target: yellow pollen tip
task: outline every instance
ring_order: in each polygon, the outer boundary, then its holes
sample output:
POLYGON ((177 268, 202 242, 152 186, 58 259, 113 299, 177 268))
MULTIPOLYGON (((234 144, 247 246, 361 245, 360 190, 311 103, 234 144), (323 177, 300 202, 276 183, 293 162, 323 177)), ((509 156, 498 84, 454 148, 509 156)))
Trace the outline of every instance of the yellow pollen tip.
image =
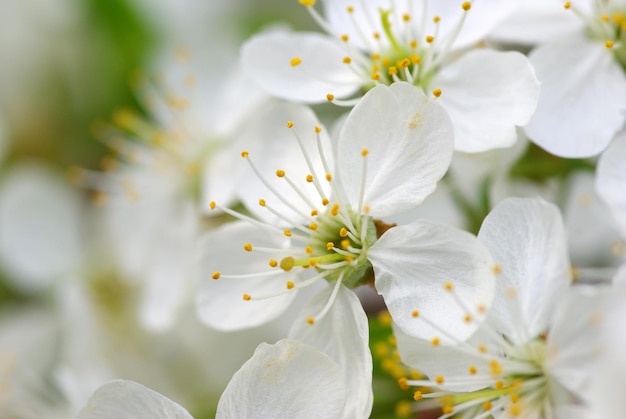
POLYGON ((421 392, 419 391, 415 391, 413 395, 413 399, 416 401, 422 400, 423 397, 421 392))
POLYGON ((334 243, 332 242, 328 242, 326 245, 327 250, 332 250, 334 247, 334 243))
POLYGON ((468 368, 468 372, 473 375, 475 375, 477 372, 477 368, 475 366, 471 366, 468 368))
POLYGON ((492 406, 490 402, 486 401, 488 402, 483 403, 483 406, 482 404, 483 409, 487 411, 490 410, 491 410, 492 406))
POLYGON ((312 223, 310 224, 309 225, 309 229, 314 231, 317 230, 318 226, 316 223, 312 223))
POLYGON ((215 201, 210 201, 209 206, 211 210, 214 210, 216 207, 216 205, 215 201))
POLYGON ((351 64, 352 61, 350 57, 349 56, 345 56, 342 60, 343 63, 346 64, 351 64))
POLYGON ((432 91, 432 94, 436 97, 440 97, 442 93, 442 90, 440 89, 436 89, 432 91))
POLYGON ((276 171, 276 176, 281 178, 285 176, 285 171, 280 169, 276 171))
POLYGON ((246 158, 249 156, 249 152, 247 151, 242 151, 241 153, 241 157, 246 158))
POLYGON ((309 7, 315 6, 316 0, 299 0, 299 3, 304 6, 309 7))
POLYGON ((605 47, 609 49, 613 48, 614 44, 614 42, 612 41, 606 41, 605 43, 605 47))
POLYGON ((312 317, 308 317, 306 320, 308 324, 313 325, 315 323, 315 319, 312 317))
POLYGON ((365 157, 369 154, 369 150, 365 148, 361 151, 361 156, 364 157, 365 157))
POLYGON ((411 49, 415 49, 418 45, 418 44, 417 40, 411 40, 409 44, 411 49))
POLYGON ((339 235, 342 237, 347 237, 348 233, 347 229, 344 227, 342 227, 339 232, 339 235))
POLYGON ((215 271, 217 272, 213 272, 212 277, 213 280, 218 280, 220 278, 221 274, 219 271, 215 271))
POLYGON ((503 388, 504 387, 504 383, 503 382, 499 380, 500 381, 496 381, 494 385, 494 388, 499 390, 503 388))
POLYGON ((439 385, 440 385, 444 383, 444 377, 440 375, 438 375, 437 377, 436 375, 435 382, 439 385))
POLYGON ((337 216, 339 212, 339 204, 333 204, 332 208, 331 209, 331 213, 333 216, 337 216))
POLYGON ((497 275, 501 273, 502 271, 502 269, 500 265, 498 264, 494 264, 492 268, 492 272, 497 275))
POLYGON ((398 379, 398 384, 402 390, 407 390, 409 387, 408 381, 406 377, 402 377, 398 379))
POLYGON ((322 204, 323 206, 327 206, 328 205, 330 201, 326 198, 323 198, 322 200, 322 204))
POLYGON ((287 121, 287 126, 288 128, 292 128, 294 125, 293 121, 287 121))
POLYGON ((471 3, 468 1, 467 1, 462 4, 462 7, 464 11, 469 11, 471 8, 471 3))
POLYGON ((326 180, 330 182, 332 179, 332 174, 328 173, 325 176, 326 180))
POLYGON ((444 285, 444 289, 447 291, 453 291, 454 287, 452 283, 450 282, 446 282, 444 285))
POLYGON ((287 229, 286 228, 283 232, 284 235, 291 238, 292 234, 291 230, 287 229))
POLYGON ((334 99, 334 95, 330 93, 329 92, 326 96, 327 100, 330 102, 332 102, 334 99))
POLYGON ((438 337, 434 337, 431 341, 431 344, 434 346, 438 346, 440 343, 440 339, 438 337))
POLYGON ((400 61, 400 65, 399 66, 404 69, 405 68, 406 68, 410 65, 411 61, 407 58, 404 58, 404 59, 400 61))
POLYGON ((288 281, 286 284, 287 289, 293 289, 295 285, 292 281, 288 281))
POLYGON ((243 300, 247 301, 251 300, 251 296, 248 294, 243 294, 243 300))
POLYGON ((348 42, 349 38, 350 37, 346 34, 342 34, 344 35, 341 35, 341 40, 344 42, 348 42))
POLYGON ((274 259, 270 259, 269 262, 269 266, 273 268, 277 266, 278 266, 278 262, 274 259))
POLYGON ((266 201, 263 199, 259 199, 259 201, 258 201, 260 206, 265 207, 266 205, 266 201))
POLYGON ((420 64, 421 60, 421 57, 419 55, 415 54, 411 54, 410 57, 411 62, 414 64, 420 64))
POLYGON ((486 353, 487 351, 487 347, 484 345, 479 345, 478 347, 478 351, 481 353, 486 353))
POLYGON ((308 254, 312 254, 313 252, 313 248, 311 246, 307 246, 305 249, 305 252, 308 254))
POLYGON ((419 311, 417 310, 413 310, 411 314, 412 316, 412 317, 416 318, 419 317, 419 311))
POLYGON ((350 240, 349 239, 345 239, 341 241, 340 244, 343 250, 347 250, 349 248, 350 244, 350 240))
POLYGON ((514 404, 509 407, 509 412, 511 416, 516 416, 520 415, 521 411, 521 409, 519 405, 518 404, 514 404))
POLYGON ((427 43, 432 43, 434 40, 435 39, 434 36, 429 36, 431 35, 425 37, 427 38, 425 39, 427 43))
POLYGON ((402 18, 404 22, 409 22, 411 20, 411 16, 407 13, 403 14, 402 18))
POLYGON ((571 2, 568 1, 564 3, 564 9, 570 9, 571 7, 571 2))
POLYGON ((313 176, 310 174, 309 173, 306 177, 306 181, 310 183, 313 182, 313 176))
POLYGON ((366 214, 369 214, 370 210, 370 206, 369 205, 365 205, 363 208, 363 212, 366 214))
POLYGON ((519 401, 520 395, 516 393, 512 393, 514 394, 511 394, 511 400, 513 403, 517 403, 518 399, 519 401))
MULTIPOLYGON (((380 33, 376 32, 374 32, 373 35, 374 39, 380 39, 380 33)), ((374 54, 373 54, 371 59, 376 59, 372 57, 375 57, 373 56, 378 54, 374 54)))
POLYGON ((348 6, 347 9, 346 9, 348 13, 352 13, 354 12, 354 8, 352 6, 348 6))
POLYGON ((290 257, 283 258, 280 263, 280 268, 287 272, 291 270, 295 264, 295 260, 294 258, 290 256, 290 257))
POLYGON ((434 16, 433 21, 435 23, 439 23, 441 19, 440 16, 434 16))
POLYGON ((310 215, 313 217, 318 215, 318 210, 315 209, 311 211, 310 215))
POLYGON ((318 134, 322 131, 321 127, 317 126, 315 126, 314 129, 315 133, 318 134))
POLYGON ((244 249, 245 250, 249 252, 252 251, 253 248, 251 244, 249 243, 245 243, 243 247, 244 249))
POLYGON ((295 67, 301 64, 302 63, 302 59, 299 57, 295 57, 290 60, 290 65, 293 67, 295 67))
POLYGON ((451 406, 447 405, 442 408, 442 412, 445 414, 450 414, 454 412, 454 410, 453 406, 451 406))
POLYGON ((395 66, 391 66, 390 68, 389 66, 388 73, 389 75, 393 75, 397 74, 397 68, 395 66))
POLYGON ((371 78, 372 80, 376 80, 376 81, 380 80, 380 74, 376 73, 374 74, 372 74, 371 78))
POLYGON ((468 314, 464 316, 464 321, 465 323, 469 323, 473 320, 472 319, 471 315, 468 314))
POLYGON ((352 263, 354 261, 354 257, 349 255, 347 255, 346 257, 345 255, 344 261, 348 263, 352 263))

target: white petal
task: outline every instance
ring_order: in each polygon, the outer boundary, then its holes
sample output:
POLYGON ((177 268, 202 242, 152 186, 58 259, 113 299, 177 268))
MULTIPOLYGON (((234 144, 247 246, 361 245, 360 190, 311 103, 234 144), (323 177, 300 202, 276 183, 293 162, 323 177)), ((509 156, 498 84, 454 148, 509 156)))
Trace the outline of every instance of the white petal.
POLYGON ((126 419, 192 419, 192 417, 184 408, 160 394, 140 384, 131 381, 115 380, 103 385, 89 399, 86 406, 79 413, 76 419, 109 419, 113 418, 126 419))
POLYGON ((480 152, 491 149, 511 146, 517 140, 516 127, 527 123, 535 110, 539 99, 539 83, 527 58, 518 52, 502 52, 486 49, 469 51, 456 61, 444 67, 434 78, 430 85, 433 89, 440 88, 443 92, 438 101, 448 113, 454 125, 455 135, 455 150, 467 152, 480 152))
POLYGON ((343 382, 342 386, 349 389, 346 402, 341 417, 350 418, 364 418, 370 415, 373 401, 372 386, 372 358, 369 348, 368 338, 369 332, 367 319, 360 302, 355 293, 342 285, 330 310, 325 316, 313 325, 307 323, 306 318, 320 313, 328 301, 335 284, 331 285, 316 295, 299 314, 290 333, 288 338, 313 346, 332 358, 342 368, 343 382))
POLYGON ((282 417, 287 418, 334 418, 339 417, 346 395, 351 389, 344 387, 341 368, 328 356, 313 347, 294 341, 284 339, 273 345, 263 344, 259 345, 254 354, 233 377, 219 400, 216 419, 274 418, 282 417))
POLYGON ((609 143, 626 119, 623 100, 626 95, 626 75, 614 58, 612 52, 600 42, 592 42, 577 35, 538 47, 529 56, 541 83, 541 94, 536 113, 526 127, 526 132, 533 141, 553 154, 564 157, 588 157, 600 153, 609 143))
POLYGON ((332 93, 338 98, 349 96, 359 88, 360 80, 342 60, 347 55, 336 40, 320 34, 277 31, 257 35, 244 44, 241 51, 241 62, 250 78, 271 95, 296 102, 318 103, 325 102, 327 93, 332 93), (303 61, 298 65, 293 67, 290 63, 294 57, 298 57, 303 61))
MULTIPOLYGON (((373 50, 381 44, 385 46, 389 44, 388 39, 383 35, 380 40, 375 41, 373 34, 375 33, 384 34, 381 19, 380 10, 386 10, 390 9, 390 4, 389 0, 368 0, 367 3, 362 2, 356 3, 351 0, 323 0, 324 14, 333 31, 338 34, 344 34, 348 35, 350 45, 359 49, 369 51, 373 50), (348 13, 347 8, 351 6, 354 12, 348 13)), ((401 10, 404 12, 409 10, 401 10)))
POLYGON ((196 305, 200 319, 209 326, 221 330, 239 330, 263 324, 277 317, 286 310, 297 293, 296 289, 277 295, 286 290, 287 280, 293 280, 294 275, 283 271, 279 268, 271 268, 268 263, 271 257, 267 253, 254 251, 254 246, 281 248, 285 245, 284 240, 277 233, 245 222, 234 222, 226 225, 205 235, 200 243, 202 254, 202 276, 198 289, 196 305), (221 278, 217 280, 212 279, 213 272, 220 272, 225 275, 252 274, 250 278, 221 278), (267 294, 278 296, 256 301, 254 297, 267 294), (246 243, 252 243, 253 252, 246 252, 242 246, 246 243), (249 301, 243 300, 243 294, 248 294, 253 298, 249 301), (262 275, 269 272, 273 274, 262 275))
POLYGON ((435 336, 446 342, 465 339, 476 330, 477 322, 465 322, 464 317, 468 314, 474 315, 479 306, 486 310, 490 305, 494 290, 493 261, 485 246, 471 234, 446 225, 420 220, 408 225, 395 227, 385 232, 369 251, 369 258, 374 268, 376 289, 383 296, 394 321, 408 335, 429 340, 435 336), (454 286, 453 293, 444 289, 447 282, 454 286), (419 310, 419 317, 414 317, 413 310, 419 310), (462 305, 455 300, 455 296, 459 297, 462 305))
POLYGON ((498 325, 499 330, 515 342, 523 342, 540 334, 547 328, 550 314, 554 308, 554 304, 570 284, 570 265, 567 253, 567 247, 563 225, 559 211, 555 206, 540 199, 509 198, 499 203, 483 221, 478 237, 488 247, 501 270, 496 282, 497 288, 492 309, 495 313, 494 318, 498 325))
POLYGON ((25 292, 31 292, 42 289, 61 276, 77 268, 81 243, 81 203, 76 191, 64 182, 61 176, 44 166, 29 163, 16 167, 5 176, 0 187, 0 262, 13 286, 25 292))
POLYGON ((357 208, 363 175, 364 158, 361 153, 364 148, 368 150, 365 178, 364 204, 369 205, 371 214, 377 217, 384 217, 416 207, 432 192, 447 169, 451 159, 453 135, 449 119, 445 112, 435 101, 428 98, 417 88, 407 83, 399 82, 388 87, 380 85, 369 91, 351 112, 340 134, 337 158, 338 174, 351 206, 357 208))
POLYGON ((607 205, 613 216, 622 237, 626 239, 626 164, 626 130, 617 135, 612 143, 601 156, 598 162, 596 180, 596 189, 598 193, 607 205))

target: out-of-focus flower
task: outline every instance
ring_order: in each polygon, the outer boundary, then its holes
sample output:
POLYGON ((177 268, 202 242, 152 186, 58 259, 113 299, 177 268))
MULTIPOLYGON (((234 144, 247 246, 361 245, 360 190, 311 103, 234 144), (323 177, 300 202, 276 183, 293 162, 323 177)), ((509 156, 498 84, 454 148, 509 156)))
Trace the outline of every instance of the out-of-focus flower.
POLYGON ((399 332, 398 341, 401 356, 404 361, 426 373, 430 380, 408 381, 411 385, 430 386, 440 389, 427 394, 415 393, 415 399, 432 398, 442 400, 444 418, 460 413, 480 417, 513 417, 566 417, 559 414, 560 409, 585 409, 586 393, 594 378, 593 366, 601 346, 598 340, 603 307, 608 295, 602 290, 570 286, 571 275, 563 227, 558 209, 542 200, 512 198, 501 202, 485 219, 478 238, 489 247, 500 267, 496 296, 487 320, 468 341, 457 341, 455 345, 441 345, 439 336, 449 334, 445 328, 439 328, 439 335, 434 335, 430 341, 410 339, 399 332))
POLYGON ((524 125, 534 112, 539 94, 539 85, 527 58, 516 52, 502 52, 486 49, 475 49, 459 54, 466 48, 481 39, 486 32, 506 11, 505 3, 496 1, 476 2, 475 11, 472 2, 449 4, 431 1, 415 2, 395 2, 383 1, 353 6, 350 1, 323 1, 326 19, 322 18, 314 8, 315 1, 302 2, 327 35, 278 31, 257 35, 242 48, 242 61, 251 78, 271 94, 290 100, 317 103, 329 100, 339 104, 359 90, 366 90, 379 83, 388 84, 398 81, 406 81, 435 96, 450 116, 454 125, 456 150, 468 152, 478 152, 512 145, 517 139, 515 126, 524 125))
POLYGON ((613 142, 605 151, 601 156, 598 162, 595 188, 599 194, 607 205, 611 213, 622 238, 626 239, 626 194, 624 193, 626 189, 626 167, 624 163, 626 156, 626 131, 623 131, 616 136, 613 142))
POLYGON ((257 161, 254 152, 245 151, 241 154, 251 166, 249 196, 243 202, 255 202, 250 207, 263 221, 242 216, 214 203, 215 207, 240 217, 243 221, 227 225, 205 237, 205 259, 209 266, 197 300, 200 317, 209 325, 226 330, 246 328, 279 316, 299 290, 324 279, 332 284, 334 290, 321 312, 309 314, 308 323, 315 324, 327 313, 342 287, 354 288, 371 281, 374 272, 374 286, 384 298, 395 321, 409 333, 421 336, 429 330, 428 324, 415 322, 413 313, 418 309, 428 316, 440 318, 461 335, 470 334, 476 326, 472 322, 459 326, 454 317, 466 314, 460 309, 450 309, 441 301, 447 299, 443 284, 449 282, 457 286, 457 295, 473 305, 489 306, 493 288, 493 264, 487 250, 470 234, 442 224, 420 220, 404 226, 391 227, 379 219, 418 206, 435 188, 437 182, 446 171, 452 151, 452 130, 445 112, 434 102, 408 83, 395 83, 390 86, 378 86, 370 91, 348 116, 334 149, 328 149, 324 132, 310 113, 291 106, 291 114, 298 119, 287 124, 296 138, 282 143, 284 134, 275 135, 276 143, 265 143, 257 161), (267 180, 270 176, 278 178, 278 183, 267 180), (287 164, 295 170, 282 169, 287 164))

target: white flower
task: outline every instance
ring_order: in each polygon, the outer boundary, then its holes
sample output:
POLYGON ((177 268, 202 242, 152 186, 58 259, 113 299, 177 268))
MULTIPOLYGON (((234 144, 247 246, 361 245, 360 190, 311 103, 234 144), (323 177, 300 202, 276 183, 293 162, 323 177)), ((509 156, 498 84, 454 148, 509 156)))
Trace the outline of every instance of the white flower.
POLYGON ((607 205, 616 223, 617 228, 622 238, 626 241, 626 194, 624 193, 626 186, 626 167, 624 164, 626 156, 626 131, 622 131, 615 138, 611 145, 607 148, 598 161, 596 179, 596 189, 599 194, 607 205))
POLYGON ((242 216, 212 202, 214 206, 246 220, 226 225, 204 237, 204 247, 207 278, 201 283, 197 301, 200 318, 210 326, 230 330, 254 326, 281 315, 297 291, 324 279, 332 284, 334 291, 319 313, 310 313, 308 320, 313 325, 328 312, 342 286, 353 288, 370 282, 373 269, 375 288, 384 298, 395 321, 412 334, 422 336, 428 325, 415 325, 411 314, 418 308, 433 318, 440 318, 462 336, 471 333, 476 326, 470 323, 457 327, 454 317, 466 314, 447 307, 445 286, 452 284, 457 287, 457 296, 472 305, 489 305, 493 285, 492 262, 487 250, 471 235, 448 226, 421 220, 408 225, 391 228, 379 219, 417 206, 433 191, 446 170, 452 153, 452 130, 445 112, 434 102, 408 83, 395 83, 390 86, 377 86, 368 93, 349 115, 333 149, 328 148, 324 131, 306 108, 287 107, 295 118, 283 132, 268 137, 257 157, 250 150, 241 153, 250 164, 248 197, 241 198, 264 222, 242 216), (289 141, 283 141, 285 135, 296 135, 289 141), (328 160, 333 156, 334 171, 328 160), (301 147, 299 154, 293 150, 301 147))
POLYGON ((589 0, 566 2, 566 9, 561 13, 573 13, 583 21, 577 30, 565 30, 560 37, 541 45, 530 53, 529 57, 541 82, 541 93, 537 111, 525 128, 528 135, 533 141, 551 153, 564 157, 587 157, 596 155, 604 150, 626 121, 626 106, 623 99, 626 95, 626 45, 625 30, 626 3, 622 0, 613 0, 598 2, 589 0))
POLYGON ((460 51, 478 41, 507 10, 506 2, 491 1, 469 2, 440 2, 380 1, 354 4, 346 0, 331 0, 323 2, 327 21, 319 15, 313 6, 316 1, 301 1, 327 35, 278 31, 257 35, 242 47, 242 63, 252 79, 269 93, 288 100, 315 103, 329 100, 339 104, 353 104, 340 100, 352 96, 359 90, 368 89, 377 84, 388 84, 398 81, 407 81, 421 88, 424 93, 434 95, 449 114, 454 124, 456 150, 475 152, 510 146, 517 140, 515 126, 524 125, 534 112, 539 94, 539 86, 528 60, 518 52, 499 52, 487 49, 475 49, 459 55, 460 51))
POLYGON ((439 334, 433 334, 430 341, 411 339, 398 332, 399 351, 403 360, 427 374, 430 380, 408 381, 413 385, 424 385, 439 388, 428 394, 416 393, 415 398, 439 398, 444 406, 444 418, 461 413, 475 417, 562 417, 560 409, 584 409, 587 391, 593 379, 593 365, 601 346, 597 338, 602 310, 608 295, 601 291, 580 287, 570 287, 571 275, 563 226, 557 208, 543 200, 511 198, 501 202, 485 219, 479 237, 489 248, 501 268, 493 305, 487 320, 470 339, 449 346, 441 344, 440 337, 448 334, 445 327, 439 327, 439 334))

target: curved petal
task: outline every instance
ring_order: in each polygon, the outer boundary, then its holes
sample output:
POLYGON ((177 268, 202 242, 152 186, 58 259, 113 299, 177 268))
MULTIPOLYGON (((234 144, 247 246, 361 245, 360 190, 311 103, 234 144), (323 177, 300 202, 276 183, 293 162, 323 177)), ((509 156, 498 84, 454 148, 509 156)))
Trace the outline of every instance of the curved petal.
POLYGON ((548 327, 550 315, 554 308, 554 304, 568 288, 571 282, 571 269, 567 252, 567 245, 563 225, 559 211, 554 205, 540 199, 508 198, 497 205, 485 219, 478 235, 479 239, 488 247, 501 271, 496 282, 497 288, 492 309, 495 313, 493 317, 499 331, 506 335, 515 342, 522 343, 539 335, 548 327))
POLYGON ((474 319, 481 317, 481 313, 490 306, 494 290, 493 262, 487 248, 471 234, 443 224, 420 220, 408 225, 395 227, 385 232, 369 251, 369 258, 374 268, 376 289, 382 295, 395 323, 408 335, 429 340, 436 336, 443 342, 453 342, 467 338, 477 329, 478 321, 464 321, 468 314, 474 319), (447 290, 448 284, 452 287, 451 291, 447 290))
POLYGON ((270 230, 243 222, 233 222, 209 233, 203 237, 200 245, 202 254, 201 259, 202 275, 196 297, 196 306, 199 317, 205 324, 220 330, 239 330, 263 324, 281 315, 287 308, 297 293, 297 288, 285 293, 287 280, 293 280, 293 273, 287 273, 278 268, 271 268, 268 263, 269 259, 267 253, 254 251, 255 246, 267 247, 280 249, 285 246, 284 238, 270 230), (254 246, 251 252, 245 251, 243 247, 246 242, 254 246), (224 276, 216 280, 212 279, 213 272, 221 272, 224 276), (267 295, 277 295, 271 298, 255 300, 254 298, 267 295), (252 298, 247 302, 243 298, 243 294, 249 294, 252 298), (227 275, 251 275, 247 277, 227 277, 227 275))
POLYGON ((438 101, 448 113, 454 125, 455 139, 455 149, 464 152, 480 152, 495 148, 509 147, 517 141, 516 127, 527 123, 536 109, 539 98, 539 83, 527 57, 517 52, 502 52, 486 49, 468 51, 456 61, 442 68, 431 83, 432 88, 440 88, 443 92, 438 101))
POLYGON ((370 90, 354 108, 345 122, 338 141, 337 172, 352 208, 357 208, 362 182, 364 182, 364 204, 370 206, 370 214, 376 217, 384 217, 416 207, 435 189, 438 181, 445 173, 451 161, 453 135, 451 123, 446 113, 435 101, 428 98, 417 88, 407 83, 397 82, 388 87, 380 85, 370 90), (363 148, 368 150, 365 171, 364 166, 363 148))
POLYGON ((339 417, 348 389, 342 385, 342 370, 331 358, 313 347, 291 340, 283 339, 273 345, 263 343, 258 346, 253 356, 236 372, 222 395, 218 404, 216 419, 276 418, 280 417, 293 418, 327 417, 332 418, 339 417))
POLYGON ((562 157, 588 157, 600 153, 608 144, 626 120, 623 99, 626 95, 626 75, 613 56, 611 51, 600 42, 593 42, 580 36, 571 36, 539 47, 530 54, 529 58, 541 83, 541 94, 536 113, 525 128, 527 135, 537 144, 552 153, 562 157))
POLYGON ((372 358, 368 343, 369 331, 367 317, 356 294, 344 286, 340 286, 333 304, 329 312, 312 326, 306 322, 306 318, 320 313, 329 300, 334 288, 333 284, 320 292, 309 302, 296 319, 288 337, 314 347, 331 357, 342 370, 343 387, 350 389, 342 414, 335 417, 354 418, 364 418, 370 415, 373 401, 372 386, 372 358))
POLYGON ((244 44, 241 51, 241 62, 249 77, 271 95, 295 102, 320 103, 327 101, 326 95, 331 92, 338 98, 347 97, 356 91, 360 85, 359 77, 342 60, 347 55, 336 40, 320 34, 277 31, 257 35, 244 44), (301 58, 300 65, 291 66, 291 60, 296 57, 301 58))
POLYGON ((193 419, 191 415, 181 406, 162 395, 140 384, 131 381, 115 380, 101 386, 89 399, 86 406, 79 413, 76 419, 108 419, 112 418, 127 419, 193 419))
POLYGON ((624 193, 626 185, 626 151, 626 131, 622 131, 614 140, 601 156, 598 162, 596 176, 596 189, 598 193, 610 209, 622 237, 626 239, 626 194, 624 193))

